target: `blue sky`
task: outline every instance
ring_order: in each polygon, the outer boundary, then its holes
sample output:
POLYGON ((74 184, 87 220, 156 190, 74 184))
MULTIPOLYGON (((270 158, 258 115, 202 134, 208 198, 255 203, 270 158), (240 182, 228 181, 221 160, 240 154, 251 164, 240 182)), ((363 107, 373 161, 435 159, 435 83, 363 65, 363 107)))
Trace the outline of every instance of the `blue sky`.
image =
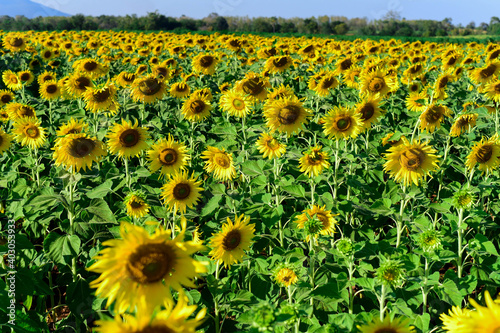
POLYGON ((266 16, 274 16, 287 18, 294 17, 307 17, 324 15, 335 16, 345 16, 349 18, 360 17, 365 17, 371 20, 380 18, 390 10, 397 11, 406 19, 425 19, 442 20, 447 17, 451 17, 454 24, 461 23, 465 25, 472 21, 478 24, 482 22, 489 23, 491 16, 500 16, 500 0, 351 0, 206 0, 80 0, 32 0, 47 6, 71 14, 81 13, 87 15, 118 15, 135 14, 142 16, 157 10, 162 14, 169 16, 178 17, 184 14, 194 18, 202 18, 213 12, 226 16, 247 16, 251 17, 266 16))

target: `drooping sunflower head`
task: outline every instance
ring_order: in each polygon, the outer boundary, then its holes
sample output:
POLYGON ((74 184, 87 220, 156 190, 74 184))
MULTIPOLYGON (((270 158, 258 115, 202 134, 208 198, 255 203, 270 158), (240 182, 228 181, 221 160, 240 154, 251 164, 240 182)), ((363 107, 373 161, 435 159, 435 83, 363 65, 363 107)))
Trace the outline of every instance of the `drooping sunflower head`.
POLYGON ((2 129, 0 129, 0 155, 10 148, 10 145, 13 138, 12 137, 12 136, 7 133, 2 129))
POLYGON ((330 211, 326 209, 326 205, 322 207, 317 205, 313 205, 312 208, 304 210, 301 214, 296 217, 295 223, 297 223, 297 227, 304 230, 306 234, 306 240, 309 241, 311 237, 316 239, 320 234, 322 235, 331 236, 335 231, 335 225, 338 223, 330 211))
POLYGON ((184 101, 181 111, 185 118, 192 122, 199 122, 205 119, 209 116, 212 109, 212 105, 209 99, 205 97, 202 97, 198 95, 193 93, 190 98, 184 101))
POLYGON ((326 116, 322 118, 323 126, 323 130, 325 134, 328 138, 334 138, 337 140, 342 139, 355 138, 362 131, 363 127, 363 123, 361 119, 361 115, 353 108, 334 107, 332 110, 330 110, 326 116))
POLYGON ((286 145, 278 141, 278 140, 268 133, 262 133, 258 140, 257 139, 256 145, 263 157, 266 158, 272 159, 276 158, 280 158, 286 151, 286 145))
POLYGON ((421 112, 425 110, 427 108, 428 98, 427 92, 424 90, 420 91, 422 92, 413 92, 409 94, 406 100, 406 106, 408 110, 416 112, 421 112))
POLYGON ((149 211, 150 206, 146 201, 146 196, 144 192, 139 191, 135 191, 130 193, 125 197, 124 202, 127 211, 127 215, 136 218, 140 218, 146 215, 149 211))
POLYGON ((56 142, 54 149, 53 158, 57 166, 61 165, 67 169, 71 169, 75 172, 79 172, 82 167, 85 170, 91 167, 93 162, 97 162, 106 155, 105 147, 103 142, 91 137, 84 133, 79 133, 77 134, 69 134, 64 137, 59 138, 56 142))
POLYGON ((24 38, 19 34, 15 33, 9 33, 4 36, 3 41, 3 46, 7 49, 12 52, 18 52, 24 50, 26 47, 26 42, 24 38))
POLYGON ((45 129, 40 126, 41 122, 39 119, 32 117, 23 117, 16 120, 12 131, 15 136, 15 139, 23 146, 29 146, 29 148, 34 149, 41 147, 46 141, 46 133, 45 129))
POLYGON ((190 177, 187 171, 180 171, 180 172, 173 174, 162 187, 162 192, 161 196, 169 210, 174 211, 180 211, 182 215, 185 213, 187 208, 191 208, 198 202, 201 197, 200 192, 204 190, 200 186, 202 182, 197 180, 193 173, 190 177))
POLYGON ((454 137, 458 136, 467 131, 470 131, 475 125, 476 127, 476 121, 478 117, 478 116, 477 112, 473 114, 464 114, 458 117, 455 121, 450 130, 450 136, 454 137))
POLYGON ((275 88, 271 91, 269 93, 267 97, 266 104, 267 104, 277 99, 290 98, 295 96, 295 94, 293 88, 288 85, 281 84, 281 85, 275 88))
POLYGON ((318 96, 322 96, 323 97, 328 95, 332 89, 333 89, 338 86, 339 83, 335 76, 332 72, 326 72, 321 78, 318 82, 314 90, 318 96))
POLYGON ((482 138, 482 140, 474 144, 471 152, 468 156, 466 162, 466 167, 471 171, 477 163, 478 164, 478 168, 484 173, 488 174, 492 171, 496 169, 500 164, 500 142, 497 134, 496 134, 490 138, 482 138))
POLYGON ((233 158, 232 154, 225 151, 225 149, 221 149, 214 147, 208 146, 206 151, 203 152, 201 158, 206 159, 204 168, 208 173, 213 173, 215 178, 222 181, 230 180, 236 177, 236 169, 233 163, 233 158))
POLYGON ((152 72, 154 76, 155 76, 159 79, 164 81, 168 81, 172 76, 172 70, 167 66, 162 64, 158 64, 152 68, 152 72))
POLYGON ((29 117, 36 118, 36 113, 35 109, 31 106, 19 103, 9 103, 5 108, 7 113, 8 113, 10 120, 16 121, 20 118, 24 118, 29 117))
POLYGON ((361 326, 357 326, 361 333, 415 333, 414 327, 409 325, 409 319, 401 317, 395 317, 392 321, 390 316, 386 316, 382 321, 377 316, 371 323, 361 326))
POLYGON ((222 227, 222 230, 218 233, 213 235, 209 245, 211 249, 210 254, 213 260, 221 260, 226 268, 234 264, 242 261, 244 255, 244 251, 248 251, 252 242, 252 238, 254 237, 255 228, 255 224, 249 224, 250 218, 243 214, 235 217, 234 223, 228 216, 227 221, 222 227))
POLYGON ((189 95, 191 91, 191 89, 189 85, 184 81, 180 81, 182 82, 177 82, 171 85, 170 90, 169 89, 170 95, 171 95, 177 98, 183 98, 189 95))
POLYGON ((72 118, 67 122, 63 123, 59 128, 56 133, 57 136, 64 136, 70 134, 76 134, 84 132, 88 129, 88 125, 85 121, 84 119, 77 120, 73 118, 72 118))
POLYGON ((171 175, 185 169, 190 157, 187 152, 188 150, 184 143, 176 142, 173 137, 169 134, 167 139, 161 139, 151 147, 151 148, 148 152, 149 168, 151 173, 153 173, 160 169, 160 178, 167 175, 171 175))
POLYGON ((330 164, 328 161, 329 156, 327 152, 322 151, 322 146, 315 146, 308 151, 304 153, 303 157, 300 158, 299 163, 300 167, 300 171, 304 173, 310 177, 316 177, 321 173, 323 169, 328 168, 330 164))
POLYGON ((76 73, 76 74, 71 75, 65 83, 65 88, 67 92, 71 95, 75 97, 81 97, 88 88, 93 88, 94 85, 90 77, 89 77, 84 74, 80 74, 76 73))
POLYGON ((134 73, 124 72, 120 72, 116 78, 115 77, 115 81, 119 86, 124 87, 130 87, 133 83, 137 77, 138 76, 134 73))
POLYGON ((484 91, 487 98, 499 104, 500 100, 500 80, 496 80, 486 84, 484 91))
POLYGON ((147 76, 135 79, 132 85, 131 97, 138 102, 142 102, 147 104, 152 103, 158 100, 161 100, 166 93, 166 85, 164 80, 158 78, 153 74, 147 75, 147 76))
POLYGON ((132 122, 122 119, 121 124, 117 123, 112 126, 106 136, 108 139, 108 148, 112 154, 117 154, 123 158, 128 158, 137 156, 148 147, 147 139, 148 141, 150 136, 145 127, 138 127, 137 119, 133 125, 132 122))
POLYGON ((496 60, 487 64, 483 67, 474 69, 470 74, 470 78, 475 84, 479 84, 483 85, 497 79, 500 72, 500 61, 496 60))
POLYGON ((450 109, 443 105, 431 104, 426 109, 419 117, 421 122, 420 127, 422 131, 425 130, 431 133, 437 128, 441 127, 441 123, 445 117, 450 117, 451 113, 450 109))
POLYGON ((193 58, 192 64, 194 71, 207 75, 214 75, 216 66, 219 61, 217 57, 213 54, 209 54, 201 53, 199 54, 193 58))
POLYGON ((302 102, 296 97, 294 96, 290 98, 278 99, 266 104, 264 108, 264 116, 266 119, 267 126, 272 132, 277 131, 281 133, 285 133, 290 136, 301 131, 303 125, 307 123, 307 119, 310 115, 310 111, 304 108, 302 102))
POLYGON ((283 72, 287 69, 293 65, 293 60, 290 56, 286 55, 282 55, 284 56, 274 56, 267 59, 264 66, 265 70, 269 71, 271 73, 278 73, 283 72))
MULTIPOLYGON (((95 263, 87 269, 101 275, 93 281, 90 286, 97 289, 96 294, 107 299, 107 307, 114 303, 114 311, 119 314, 123 313, 136 307, 148 309, 152 311, 165 303, 170 307, 173 302, 171 288, 182 293, 184 286, 195 287, 191 280, 206 272, 206 268, 202 263, 191 258, 194 253, 205 248, 191 241, 184 241, 184 230, 174 239, 170 239, 170 230, 166 230, 160 227, 156 228, 155 232, 152 236, 143 228, 122 221, 120 228, 121 239, 112 239, 103 244, 108 247, 95 256, 95 263)), ((153 329, 138 332, 166 332, 153 329)), ((151 322, 151 316, 144 320, 146 325, 151 322)))
POLYGON ((266 78, 263 78, 256 74, 251 72, 246 74, 246 78, 235 83, 235 89, 243 94, 248 94, 251 98, 263 101, 267 96, 267 91, 271 86, 269 82, 266 78))
POLYGON ((425 178, 430 172, 438 169, 438 156, 434 155, 437 151, 426 143, 420 143, 415 140, 410 143, 403 137, 403 142, 402 144, 389 148, 389 153, 385 154, 385 158, 387 161, 384 165, 384 170, 390 174, 397 182, 401 182, 405 187, 412 183, 418 185, 419 181, 425 178))
POLYGON ((15 97, 13 93, 11 91, 7 90, 0 90, 0 107, 2 107, 7 104, 13 101, 15 97))
POLYGON ((252 111, 253 102, 248 95, 241 94, 241 93, 234 89, 232 89, 222 95, 219 103, 222 110, 236 117, 243 118, 252 111))
POLYGON ((460 209, 467 209, 472 207, 473 206, 476 199, 474 193, 469 189, 462 189, 454 193, 452 200, 452 204, 455 208, 460 209))
POLYGON ((2 73, 2 79, 7 88, 12 90, 14 91, 22 89, 22 82, 16 73, 15 73, 10 70, 7 70, 2 73))

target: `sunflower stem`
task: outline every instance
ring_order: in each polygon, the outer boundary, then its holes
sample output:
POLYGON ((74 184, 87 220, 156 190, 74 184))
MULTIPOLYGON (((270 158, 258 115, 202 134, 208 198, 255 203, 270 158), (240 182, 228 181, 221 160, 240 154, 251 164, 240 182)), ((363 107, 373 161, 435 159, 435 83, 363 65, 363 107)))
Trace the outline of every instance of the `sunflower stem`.
MULTIPOLYGON (((70 224, 70 235, 74 234, 74 219, 75 215, 74 208, 74 193, 76 189, 77 183, 75 180, 75 173, 72 171, 70 176, 68 185, 69 189, 69 204, 68 217, 70 224)), ((73 257, 71 263, 71 270, 73 278, 73 282, 76 282, 76 257, 73 257)))
MULTIPOLYGON (((349 289, 349 314, 353 314, 353 310, 354 296, 355 296, 354 293, 352 286, 349 286, 348 291, 349 289)), ((349 261, 348 271, 349 277, 349 281, 352 281, 354 273, 355 270, 354 265, 353 255, 351 255, 349 261)))
POLYGON ((422 307, 423 305, 422 314, 423 316, 427 311, 427 299, 428 291, 427 284, 428 282, 429 268, 427 256, 424 256, 425 263, 424 264, 424 277, 423 286, 421 287, 423 300, 422 307))
POLYGON ((339 140, 336 140, 336 148, 334 152, 334 156, 335 160, 333 183, 334 183, 333 190, 333 199, 336 200, 337 192, 337 174, 339 166, 340 160, 338 156, 340 145, 339 140))
POLYGON ((405 187, 406 186, 402 186, 404 198, 401 199, 400 204, 400 210, 398 220, 396 221, 397 233, 397 237, 396 248, 398 248, 400 244, 401 240, 401 236, 404 229, 403 220, 403 218, 404 210, 408 202, 406 198, 405 187))
POLYGON ((315 196, 314 198, 316 184, 313 178, 310 178, 311 197, 311 205, 312 207, 315 203, 315 196))
MULTIPOLYGON (((215 329, 216 333, 220 333, 221 331, 220 325, 219 310, 219 306, 217 298, 217 295, 214 295, 214 303, 215 319, 214 317, 215 325, 215 329)), ((220 265, 220 260, 218 260, 216 264, 215 275, 216 290, 218 290, 219 281, 220 265)))
POLYGON ((384 319, 385 309, 386 311, 385 303, 386 293, 387 293, 385 284, 382 284, 381 288, 381 292, 379 300, 380 316, 380 321, 383 321, 384 319))
POLYGON ((128 158, 124 158, 125 171, 126 175, 126 183, 129 190, 131 189, 131 180, 129 172, 129 167, 128 158))
MULTIPOLYGON (((315 271, 314 264, 315 266, 314 255, 314 237, 310 237, 309 242, 309 257, 310 263, 309 261, 310 274, 309 272, 311 283, 311 289, 314 290, 315 280, 315 271)), ((313 304, 313 298, 311 295, 310 301, 311 307, 313 304)))
POLYGON ((49 122, 51 126, 53 125, 52 112, 52 102, 53 101, 49 100, 49 111, 48 109, 49 117, 49 122))
POLYGON ((457 229, 458 235, 458 242, 457 263, 457 272, 458 278, 462 278, 462 272, 463 268, 462 257, 463 252, 462 243, 463 230, 462 229, 463 215, 464 209, 460 208, 458 212, 458 221, 457 225, 458 231, 457 229))

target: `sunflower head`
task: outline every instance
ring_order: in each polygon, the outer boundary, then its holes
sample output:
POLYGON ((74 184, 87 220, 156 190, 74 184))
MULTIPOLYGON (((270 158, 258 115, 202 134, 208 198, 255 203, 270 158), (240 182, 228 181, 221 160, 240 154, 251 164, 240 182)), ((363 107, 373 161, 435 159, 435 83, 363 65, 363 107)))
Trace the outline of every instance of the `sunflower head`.
POLYGON ((307 121, 307 119, 310 115, 310 111, 305 109, 302 102, 296 97, 295 96, 288 98, 278 99, 266 104, 264 108, 264 115, 268 127, 272 132, 277 131, 281 133, 285 133, 289 136, 297 132, 301 131, 302 127, 307 121))
POLYGON ((11 91, 7 90, 0 90, 0 107, 1 107, 13 101, 15 97, 13 93, 11 91))
POLYGON ((385 259, 381 261, 380 267, 376 271, 376 281, 380 284, 393 287, 400 287, 404 283, 405 277, 405 271, 403 267, 402 268, 402 263, 398 260, 389 259, 385 259))
POLYGON ((194 175, 194 172, 191 176, 185 171, 181 171, 169 177, 169 178, 162 188, 162 192, 161 196, 169 210, 175 211, 179 210, 183 214, 185 213, 187 207, 191 208, 198 202, 201 197, 200 193, 204 189, 200 187, 201 183, 194 175))
POLYGON ((302 214, 298 215, 295 221, 299 229, 304 229, 306 236, 306 240, 308 241, 312 238, 316 238, 320 235, 331 236, 335 231, 335 225, 338 223, 329 210, 326 210, 326 206, 321 207, 317 205, 313 205, 312 208, 304 210, 302 214))
POLYGON ((215 69, 218 62, 218 61, 217 57, 213 54, 207 54, 201 53, 199 54, 193 58, 192 64, 194 71, 207 75, 212 75, 215 73, 215 69))
POLYGON ((198 122, 203 120, 207 118, 210 114, 212 106, 208 98, 199 96, 193 93, 190 98, 185 101, 182 107, 181 112, 185 118, 192 122, 198 122))
POLYGON ((409 319, 401 317, 397 317, 391 320, 390 316, 386 316, 382 321, 378 317, 368 324, 360 326, 357 326, 361 333, 415 333, 414 327, 409 325, 409 319))
POLYGON ((231 153, 226 152, 224 148, 220 149, 215 147, 209 146, 206 151, 203 152, 201 158, 206 160, 204 169, 211 173, 213 173, 216 179, 223 181, 232 179, 236 177, 236 169, 233 163, 233 157, 231 153))
POLYGON ((479 142, 477 142, 473 145, 471 153, 467 156, 466 165, 469 170, 472 170, 477 163, 479 169, 484 173, 489 173, 495 169, 500 165, 500 143, 497 133, 493 137, 489 138, 484 138, 479 142))
POLYGON ((284 264, 280 265, 275 269, 273 273, 273 277, 277 284, 281 286, 286 287, 296 284, 298 280, 297 272, 294 268, 294 267, 290 265, 289 265, 284 264))
POLYGON ((455 192, 452 198, 452 204, 455 208, 460 209, 468 209, 472 207, 473 206, 476 199, 474 194, 471 190, 467 189, 462 189, 456 192, 455 192))
POLYGON ((108 147, 111 153, 117 154, 121 157, 126 158, 137 156, 144 150, 148 148, 147 140, 149 139, 149 134, 144 126, 139 128, 137 119, 133 125, 132 122, 122 119, 121 124, 117 123, 112 126, 107 136, 109 138, 108 147))
POLYGON ((98 162, 102 157, 106 155, 105 145, 100 141, 94 138, 89 137, 84 133, 79 133, 77 134, 69 134, 56 140, 56 143, 53 149, 54 150, 53 157, 57 166, 61 165, 68 169, 72 169, 74 172, 78 172, 82 168, 85 170, 91 167, 93 162, 98 162))
POLYGON ((421 232, 417 235, 416 242, 419 247, 426 253, 431 253, 438 249, 441 245, 441 239, 442 237, 440 233, 434 229, 431 228, 422 232, 421 232))
POLYGON ((335 107, 331 110, 330 110, 326 116, 322 118, 324 133, 330 138, 334 138, 337 140, 342 139, 355 138, 361 131, 363 127, 363 123, 361 119, 361 115, 353 108, 345 108, 335 107))
POLYGON ((262 153, 264 158, 274 159, 275 158, 280 158, 286 151, 286 145, 278 141, 278 140, 268 133, 262 133, 258 140, 257 139, 256 145, 260 153, 262 153))
POLYGON ((171 95, 177 98, 183 98, 189 95, 191 91, 191 89, 189 85, 184 81, 180 81, 182 82, 177 82, 171 85, 171 87, 169 91, 171 95))
POLYGON ((222 95, 219 103, 223 111, 227 112, 231 115, 241 118, 243 118, 252 111, 253 101, 246 95, 240 93, 236 90, 232 89, 222 95))
POLYGON ((56 99, 61 96, 62 93, 61 88, 57 81, 44 81, 40 86, 40 90, 39 90, 41 98, 48 100, 52 100, 56 99))
POLYGON ((7 88, 14 91, 22 89, 22 82, 16 73, 12 72, 11 70, 7 70, 2 73, 2 79, 7 88))
POLYGON ((81 133, 86 131, 88 127, 88 125, 83 119, 77 120, 73 118, 72 118, 67 122, 63 123, 63 125, 61 125, 56 133, 57 136, 64 136, 70 134, 76 134, 81 133))
POLYGON ((148 103, 152 103, 163 98, 166 93, 166 85, 163 79, 157 78, 153 73, 144 77, 135 79, 132 85, 132 90, 131 95, 134 100, 138 102, 148 103))
POLYGON ((127 211, 127 215, 132 217, 139 218, 145 216, 148 212, 150 207, 146 200, 146 196, 144 192, 140 191, 135 191, 130 193, 125 197, 124 202, 127 211))
POLYGON ((15 135, 15 139, 23 146, 29 146, 32 150, 41 147, 46 141, 46 130, 40 126, 41 122, 39 119, 32 117, 24 117, 18 119, 15 123, 12 131, 15 135))
POLYGON ((0 129, 0 154, 2 154, 11 147, 10 146, 12 139, 12 136, 7 133, 2 129, 0 129))
POLYGON ((316 177, 321 173, 324 168, 328 168, 330 164, 328 161, 329 156, 327 152, 322 151, 322 146, 315 146, 305 153, 303 157, 299 161, 300 167, 300 171, 305 173, 308 177, 316 177))
POLYGON ((342 255, 347 256, 353 253, 354 249, 353 243, 351 239, 349 238, 340 238, 336 243, 336 248, 342 255))

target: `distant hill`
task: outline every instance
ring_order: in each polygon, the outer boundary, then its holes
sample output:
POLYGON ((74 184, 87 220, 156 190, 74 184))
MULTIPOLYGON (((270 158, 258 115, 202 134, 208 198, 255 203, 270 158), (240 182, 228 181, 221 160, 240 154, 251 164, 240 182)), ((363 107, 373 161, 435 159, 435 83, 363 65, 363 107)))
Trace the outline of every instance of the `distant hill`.
POLYGON ((28 18, 33 18, 41 16, 71 16, 68 14, 43 5, 39 3, 34 2, 27 0, 0 0, 0 16, 6 15, 12 17, 19 15, 23 15, 28 18))

